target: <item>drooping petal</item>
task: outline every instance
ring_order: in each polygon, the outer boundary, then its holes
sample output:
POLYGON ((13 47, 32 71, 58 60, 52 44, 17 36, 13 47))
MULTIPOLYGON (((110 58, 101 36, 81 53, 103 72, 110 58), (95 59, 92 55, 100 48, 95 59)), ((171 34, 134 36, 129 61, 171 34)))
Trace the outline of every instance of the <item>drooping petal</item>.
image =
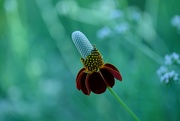
POLYGON ((91 74, 87 74, 85 81, 85 85, 87 90, 87 95, 90 95, 91 91, 91 90, 89 86, 89 75, 91 74))
POLYGON ((120 73, 116 67, 111 64, 107 63, 102 67, 104 68, 111 72, 112 75, 117 79, 121 81, 122 81, 122 77, 120 73))
POLYGON ((107 86, 104 81, 100 74, 101 73, 95 72, 94 72, 89 75, 88 86, 91 90, 93 92, 97 94, 100 94, 106 91, 107 86))
POLYGON ((90 95, 91 89, 90 91, 89 87, 86 86, 86 82, 88 81, 89 74, 86 73, 86 77, 82 80, 81 84, 81 88, 82 92, 86 95, 90 95))
POLYGON ((82 68, 78 73, 76 77, 76 86, 79 91, 81 87, 80 86, 80 81, 85 70, 85 68, 82 68))
POLYGON ((106 69, 102 69, 104 68, 100 69, 100 73, 106 84, 108 86, 112 88, 114 86, 115 82, 114 77, 111 73, 112 72, 110 72, 106 69))
POLYGON ((81 73, 76 83, 78 89, 81 90, 82 90, 83 93, 87 95, 88 95, 88 91, 86 87, 85 81, 87 77, 88 74, 84 72, 81 72, 81 73))

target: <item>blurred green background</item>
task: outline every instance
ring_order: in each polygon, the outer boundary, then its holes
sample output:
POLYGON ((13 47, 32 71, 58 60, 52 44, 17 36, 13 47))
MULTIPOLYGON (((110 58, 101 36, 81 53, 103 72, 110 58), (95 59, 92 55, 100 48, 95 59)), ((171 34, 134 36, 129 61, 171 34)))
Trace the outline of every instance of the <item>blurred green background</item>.
POLYGON ((80 55, 73 44, 71 37, 71 33, 76 30, 80 30, 88 37, 92 44, 95 44, 102 54, 105 61, 114 64, 120 71, 123 77, 123 82, 117 81, 113 89, 134 112, 142 121, 176 121, 180 120, 180 84, 166 85, 160 82, 156 72, 159 67, 164 64, 164 56, 173 52, 180 53, 180 17, 179 0, 142 0, 138 1, 130 0, 38 0, 1 0, 0 3, 0 121, 132 121, 132 118, 126 111, 114 98, 108 90, 104 93, 100 95, 93 94, 86 96, 80 91, 76 89, 75 79, 78 72, 82 67, 80 60, 80 55))

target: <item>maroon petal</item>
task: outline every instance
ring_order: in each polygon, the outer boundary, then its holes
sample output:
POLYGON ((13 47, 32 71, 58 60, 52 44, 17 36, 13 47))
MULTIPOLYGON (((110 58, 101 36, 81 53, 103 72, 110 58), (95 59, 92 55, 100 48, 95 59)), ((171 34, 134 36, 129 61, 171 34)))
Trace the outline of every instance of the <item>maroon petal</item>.
POLYGON ((122 79, 122 77, 120 73, 116 67, 111 64, 106 63, 103 68, 104 68, 111 72, 112 75, 117 79, 121 81, 122 79))
POLYGON ((84 75, 85 68, 82 68, 78 73, 76 77, 76 86, 79 91, 81 89, 80 82, 82 81, 80 81, 82 77, 83 73, 84 75))
POLYGON ((100 73, 106 84, 108 86, 112 88, 114 86, 115 82, 114 77, 111 73, 112 72, 110 72, 106 69, 102 69, 104 68, 100 69, 100 72, 102 73, 100 73))
POLYGON ((77 83, 77 87, 80 91, 81 89, 83 93, 87 95, 89 95, 89 92, 87 88, 86 89, 86 85, 85 82, 88 76, 87 77, 88 74, 84 72, 83 71, 81 75, 80 73, 80 77, 78 79, 76 85, 77 83))
POLYGON ((91 91, 90 87, 89 86, 89 75, 90 75, 89 73, 86 77, 85 81, 85 85, 87 90, 87 95, 90 95, 91 91))
POLYGON ((106 91, 107 86, 104 81, 100 74, 101 73, 95 72, 93 72, 93 73, 89 75, 89 79, 87 84, 88 86, 91 90, 93 92, 97 94, 100 94, 106 91))
POLYGON ((78 73, 76 77, 76 83, 78 79, 79 78, 81 73, 86 70, 84 69, 86 68, 82 68, 78 73))

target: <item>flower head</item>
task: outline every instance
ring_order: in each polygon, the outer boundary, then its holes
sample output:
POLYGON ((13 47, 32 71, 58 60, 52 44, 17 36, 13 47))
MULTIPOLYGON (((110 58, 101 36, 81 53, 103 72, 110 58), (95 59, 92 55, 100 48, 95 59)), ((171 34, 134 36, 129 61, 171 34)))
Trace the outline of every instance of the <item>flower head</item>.
POLYGON ((114 86, 115 82, 114 78, 115 78, 121 81, 122 79, 122 77, 120 73, 116 67, 111 64, 107 63, 104 63, 102 56, 95 46, 92 46, 88 39, 86 37, 83 33, 79 31, 76 31, 72 33, 72 39, 76 47, 80 53, 82 57, 81 60, 84 66, 78 73, 76 79, 76 85, 77 89, 82 91, 84 94, 89 95, 90 95, 91 91, 97 94, 100 94, 106 91, 107 86, 112 88, 114 86))

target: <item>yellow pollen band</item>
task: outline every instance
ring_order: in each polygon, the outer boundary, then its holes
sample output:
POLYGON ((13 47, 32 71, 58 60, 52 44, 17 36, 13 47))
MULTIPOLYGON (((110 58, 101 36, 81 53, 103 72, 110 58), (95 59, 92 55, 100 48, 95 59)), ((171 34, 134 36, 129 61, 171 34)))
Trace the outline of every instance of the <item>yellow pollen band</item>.
POLYGON ((81 58, 81 60, 86 70, 86 71, 91 73, 92 72, 99 71, 100 67, 104 64, 102 57, 99 51, 95 48, 94 48, 91 53, 91 54, 86 57, 85 59, 81 58))

